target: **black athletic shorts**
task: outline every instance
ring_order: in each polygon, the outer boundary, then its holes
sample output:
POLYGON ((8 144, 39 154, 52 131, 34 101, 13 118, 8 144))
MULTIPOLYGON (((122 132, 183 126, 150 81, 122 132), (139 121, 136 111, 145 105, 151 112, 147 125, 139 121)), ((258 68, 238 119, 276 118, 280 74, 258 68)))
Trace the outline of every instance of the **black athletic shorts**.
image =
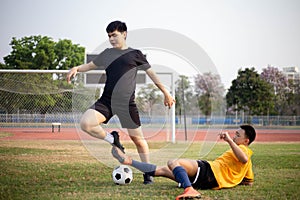
POLYGON ((193 187, 197 189, 211 189, 219 186, 216 180, 212 170, 209 163, 207 161, 199 160, 198 161, 198 168, 197 173, 194 177, 190 177, 190 181, 191 181, 193 187))
POLYGON ((106 118, 105 124, 115 115, 117 115, 120 121, 122 128, 126 128, 133 129, 137 128, 142 125, 141 124, 138 110, 135 102, 133 101, 128 104, 129 103, 125 104, 120 103, 119 105, 114 105, 114 108, 111 107, 110 103, 103 100, 104 99, 99 99, 99 100, 95 102, 93 106, 89 107, 96 110, 105 116, 106 118))

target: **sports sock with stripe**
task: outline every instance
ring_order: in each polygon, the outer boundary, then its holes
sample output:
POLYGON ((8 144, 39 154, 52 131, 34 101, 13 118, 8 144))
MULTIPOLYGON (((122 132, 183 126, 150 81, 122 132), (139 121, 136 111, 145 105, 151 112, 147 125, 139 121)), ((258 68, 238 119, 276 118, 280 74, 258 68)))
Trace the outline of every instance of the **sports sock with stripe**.
POLYGON ((181 166, 178 166, 173 169, 173 173, 177 182, 181 184, 181 185, 184 189, 191 186, 191 183, 187 174, 186 170, 181 166))

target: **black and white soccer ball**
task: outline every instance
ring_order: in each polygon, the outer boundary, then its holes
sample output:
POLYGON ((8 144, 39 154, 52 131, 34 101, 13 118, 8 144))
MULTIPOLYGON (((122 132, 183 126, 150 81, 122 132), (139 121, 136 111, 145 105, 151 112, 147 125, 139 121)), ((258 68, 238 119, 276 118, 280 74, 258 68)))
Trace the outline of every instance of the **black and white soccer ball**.
POLYGON ((112 173, 112 178, 115 184, 120 185, 124 185, 129 184, 131 183, 133 179, 133 175, 132 171, 128 166, 124 165, 120 165, 120 166, 115 167, 112 173))

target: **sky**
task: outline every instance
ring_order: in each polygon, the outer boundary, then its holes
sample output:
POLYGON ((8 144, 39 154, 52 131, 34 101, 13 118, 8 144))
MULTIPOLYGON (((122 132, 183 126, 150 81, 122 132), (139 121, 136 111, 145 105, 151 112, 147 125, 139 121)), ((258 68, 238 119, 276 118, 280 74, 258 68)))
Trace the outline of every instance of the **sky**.
MULTIPOLYGON (((101 44, 107 40, 105 29, 109 22, 119 20, 126 22, 129 31, 150 28, 170 30, 181 34, 195 42, 205 51, 216 67, 226 90, 230 87, 231 83, 237 76, 238 70, 247 67, 255 67, 259 73, 269 65, 280 68, 290 66, 300 66, 300 0, 188 0, 184 1, 178 0, 114 0, 110 1, 98 0, 0 0, 0 62, 4 63, 3 58, 11 52, 10 43, 13 37, 20 38, 33 35, 49 36, 56 41, 60 39, 70 39, 74 43, 85 47, 87 53, 91 53, 101 44)), ((153 57, 148 60, 157 64, 164 64, 157 55, 160 52, 154 52, 153 57)), ((181 66, 183 61, 173 62, 177 59, 169 59, 174 61, 169 65, 179 68, 188 69, 181 66)), ((169 57, 162 54, 164 58, 169 57)))

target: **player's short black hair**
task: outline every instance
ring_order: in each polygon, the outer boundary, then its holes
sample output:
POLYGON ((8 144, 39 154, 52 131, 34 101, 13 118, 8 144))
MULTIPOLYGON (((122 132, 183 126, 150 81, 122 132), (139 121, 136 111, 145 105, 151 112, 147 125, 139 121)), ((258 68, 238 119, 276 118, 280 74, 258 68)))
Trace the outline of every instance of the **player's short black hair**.
POLYGON ((108 26, 107 25, 106 32, 109 33, 116 31, 116 30, 120 32, 124 32, 127 31, 127 27, 125 23, 120 21, 115 21, 111 22, 108 26))
POLYGON ((249 145, 254 141, 256 136, 256 132, 253 126, 251 125, 242 125, 239 127, 245 131, 246 138, 247 137, 249 140, 249 144, 247 145, 249 145))

